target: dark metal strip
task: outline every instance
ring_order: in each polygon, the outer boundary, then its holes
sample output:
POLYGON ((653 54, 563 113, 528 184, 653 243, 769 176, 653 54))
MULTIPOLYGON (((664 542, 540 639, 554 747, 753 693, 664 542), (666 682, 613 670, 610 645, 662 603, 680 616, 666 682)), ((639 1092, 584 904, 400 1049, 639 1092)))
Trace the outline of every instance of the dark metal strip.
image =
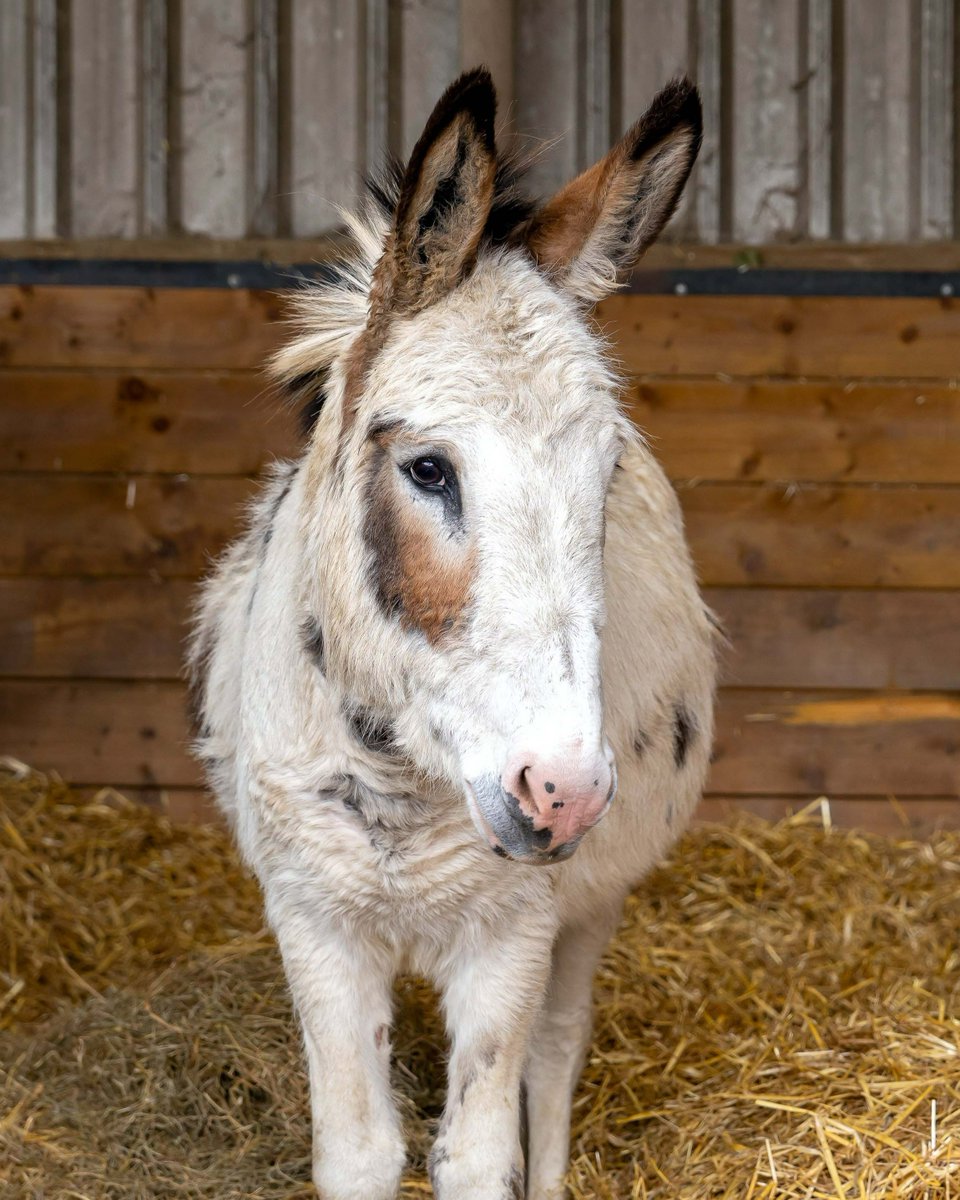
MULTIPOLYGON (((693 268, 689 269, 637 271, 626 289, 631 294, 746 296, 929 297, 960 296, 960 271, 852 270, 757 268, 693 268)), ((283 290, 330 278, 331 265, 319 262, 288 265, 257 261, 198 261, 142 259, 110 259, 0 258, 0 284, 151 287, 162 288, 222 288, 268 290, 283 290)))

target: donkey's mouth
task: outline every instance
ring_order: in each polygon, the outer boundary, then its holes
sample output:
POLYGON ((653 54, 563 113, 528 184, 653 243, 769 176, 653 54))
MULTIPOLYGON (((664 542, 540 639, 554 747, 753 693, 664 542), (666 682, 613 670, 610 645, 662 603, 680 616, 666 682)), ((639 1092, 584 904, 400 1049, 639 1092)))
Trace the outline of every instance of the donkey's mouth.
POLYGON ((523 812, 516 798, 505 791, 495 777, 488 775, 473 781, 465 781, 469 810, 476 826, 493 852, 500 857, 526 865, 551 866, 570 858, 582 840, 582 835, 551 848, 552 832, 549 828, 536 829, 533 820, 523 812))

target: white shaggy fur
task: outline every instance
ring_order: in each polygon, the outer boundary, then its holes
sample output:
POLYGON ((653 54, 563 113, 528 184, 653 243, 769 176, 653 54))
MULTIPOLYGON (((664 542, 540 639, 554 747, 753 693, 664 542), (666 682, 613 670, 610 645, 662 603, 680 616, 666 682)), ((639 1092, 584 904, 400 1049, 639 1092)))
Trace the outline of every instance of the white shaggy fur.
MULTIPOLYGON (((254 509, 249 530, 226 554, 204 589, 191 652, 202 726, 198 747, 245 858, 260 879, 303 1030, 311 1085, 315 1182, 325 1200, 386 1200, 395 1196, 405 1154, 388 1081, 391 982, 401 970, 426 975, 440 990, 451 1040, 448 1105, 430 1165, 440 1200, 559 1196, 567 1163, 571 1094, 589 1038, 591 984, 596 961, 618 920, 624 897, 683 829, 699 798, 710 754, 715 633, 696 587, 676 498, 657 463, 622 414, 604 346, 574 298, 544 276, 520 248, 484 250, 469 277, 432 308, 397 319, 371 366, 350 431, 340 445, 346 357, 364 329, 373 272, 388 234, 388 221, 375 210, 352 225, 358 251, 347 281, 305 293, 299 301, 300 336, 276 361, 282 378, 329 369, 326 406, 299 461, 278 467, 254 509), (369 429, 373 418, 405 422, 403 454, 443 448, 459 469, 472 571, 467 619, 452 638, 435 643, 382 611, 372 587, 363 516, 370 502, 369 429), (465 781, 499 772, 518 745, 544 755, 580 743, 612 748, 619 776, 619 795, 571 859, 541 868, 495 856, 475 819, 465 781), (393 753, 368 750, 349 725, 358 705, 392 723, 393 753), (525 1185, 519 1136, 520 1082, 525 1082, 530 1126, 525 1185), (304 641, 310 629, 323 631, 323 663, 304 641)), ((463 556, 433 508, 408 487, 403 494, 443 563, 463 556)))

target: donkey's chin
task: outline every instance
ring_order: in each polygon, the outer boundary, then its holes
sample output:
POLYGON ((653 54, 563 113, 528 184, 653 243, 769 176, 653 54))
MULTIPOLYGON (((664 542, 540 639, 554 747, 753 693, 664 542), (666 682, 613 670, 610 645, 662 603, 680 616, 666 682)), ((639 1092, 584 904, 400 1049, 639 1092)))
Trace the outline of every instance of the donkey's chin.
POLYGON ((502 858, 527 865, 552 866, 568 859, 574 854, 584 834, 551 849, 552 833, 549 828, 535 829, 532 820, 521 811, 514 797, 510 796, 492 776, 485 776, 475 781, 465 781, 466 796, 471 817, 478 831, 493 853, 502 858))

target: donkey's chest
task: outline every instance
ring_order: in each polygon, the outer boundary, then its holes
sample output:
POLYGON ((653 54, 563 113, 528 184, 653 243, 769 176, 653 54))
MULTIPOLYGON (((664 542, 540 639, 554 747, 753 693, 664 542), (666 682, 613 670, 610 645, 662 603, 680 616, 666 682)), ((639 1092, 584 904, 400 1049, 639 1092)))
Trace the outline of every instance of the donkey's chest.
POLYGON ((413 947, 425 937, 446 940, 462 932, 464 925, 488 921, 504 900, 504 874, 510 868, 485 849, 465 814, 434 808, 426 801, 385 797, 373 799, 350 790, 325 796, 312 805, 295 805, 278 797, 265 805, 261 849, 272 866, 294 873, 312 905, 397 947, 413 947))

